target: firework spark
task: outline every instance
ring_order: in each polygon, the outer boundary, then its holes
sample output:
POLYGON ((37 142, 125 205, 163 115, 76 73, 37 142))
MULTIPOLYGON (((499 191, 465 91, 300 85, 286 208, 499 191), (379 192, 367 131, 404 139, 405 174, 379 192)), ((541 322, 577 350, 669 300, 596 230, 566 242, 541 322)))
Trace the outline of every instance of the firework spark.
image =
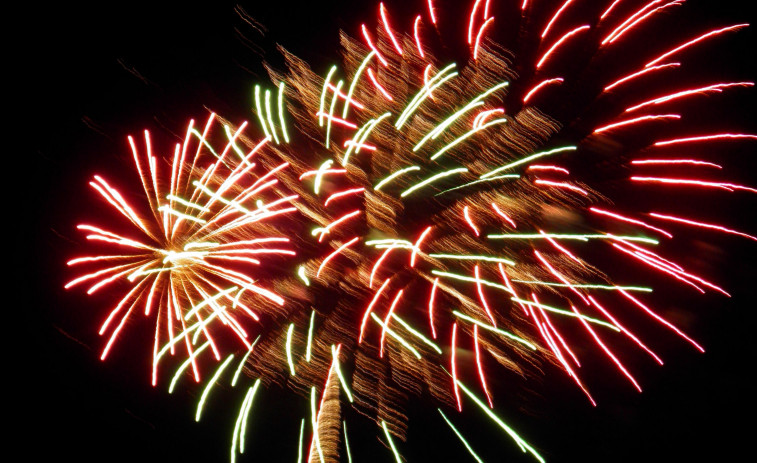
MULTIPOLYGON (((445 9, 430 1, 406 31, 388 3, 379 3, 375 16, 341 37, 343 62, 319 76, 304 61, 285 51, 286 71, 267 68, 277 93, 254 86, 254 110, 264 138, 257 145, 242 137, 245 126, 225 125, 226 143, 221 153, 212 150, 207 136, 213 117, 201 134, 190 125, 184 145, 176 148, 169 182, 162 183, 146 136, 147 161, 140 161, 135 142, 130 141, 150 212, 140 215, 101 177, 92 186, 135 228, 138 238, 82 224, 89 238, 130 250, 125 254, 75 258, 70 265, 92 262, 109 265, 73 280, 68 286, 91 282, 90 292, 126 279, 131 286, 102 327, 112 333, 103 357, 135 307, 157 307, 153 378, 156 383, 158 359, 183 342, 188 356, 176 377, 191 365, 198 381, 199 337, 209 345, 218 365, 203 393, 197 417, 216 380, 220 381, 237 352, 221 355, 221 331, 242 340, 234 384, 242 371, 255 381, 244 396, 232 437, 232 461, 244 448, 245 426, 258 386, 284 385, 310 400, 301 418, 299 456, 309 429, 308 461, 335 461, 343 449, 351 459, 342 407, 345 402, 373 420, 397 462, 409 427, 402 408, 409 395, 427 394, 441 406, 462 411, 474 403, 526 453, 543 462, 543 457, 495 412, 499 377, 495 364, 524 378, 559 369, 596 405, 581 362, 594 355, 622 377, 633 391, 643 391, 625 351, 638 348, 660 365, 664 361, 629 327, 654 322, 702 352, 700 343, 651 307, 661 277, 699 293, 729 294, 716 282, 685 269, 686 260, 671 256, 669 242, 696 228, 756 240, 751 234, 695 218, 613 206, 605 178, 607 167, 595 150, 608 146, 615 165, 634 170, 623 178, 629 188, 754 193, 753 187, 697 175, 727 170, 721 165, 664 150, 684 147, 752 143, 757 134, 691 131, 686 123, 699 96, 748 91, 754 82, 738 81, 689 86, 676 80, 701 43, 748 26, 740 24, 702 32, 640 55, 622 72, 602 71, 590 101, 580 101, 583 117, 566 116, 561 108, 585 82, 571 63, 584 54, 597 61, 619 54, 641 30, 653 31, 666 12, 682 7, 683 0, 630 3, 601 1, 583 11, 570 0, 551 6, 520 4, 523 25, 531 24, 530 10, 540 9, 534 52, 512 57, 497 44, 497 6, 477 0, 469 5, 457 30, 441 31, 445 9), (431 31, 444 40, 465 42, 471 55, 465 64, 446 59, 431 31), (677 84, 660 93, 635 85, 664 75, 677 84), (638 265, 646 271, 635 275, 600 267, 607 255, 619 266, 638 265), (593 108, 626 92, 635 102, 627 107, 593 108), (245 330, 248 320, 261 324, 264 317, 271 328, 245 330), (650 114, 623 114, 660 105, 666 109, 650 114), (186 156, 190 139, 197 144, 195 157, 186 156), (200 151, 214 156, 203 170, 200 151), (472 351, 473 362, 464 361, 463 350, 472 351)), ((480 457, 440 408, 441 416, 477 461, 480 457)), ((524 32, 518 40, 534 39, 524 32)))

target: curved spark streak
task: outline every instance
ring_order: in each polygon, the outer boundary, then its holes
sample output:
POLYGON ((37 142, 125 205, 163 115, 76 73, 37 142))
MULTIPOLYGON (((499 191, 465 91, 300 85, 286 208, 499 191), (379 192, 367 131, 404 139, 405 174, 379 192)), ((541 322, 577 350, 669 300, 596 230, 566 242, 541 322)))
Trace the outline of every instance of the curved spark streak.
POLYGON ((536 67, 537 70, 541 69, 549 57, 562 45, 568 40, 583 30, 587 30, 592 27, 588 25, 582 25, 570 31, 564 35, 551 46, 548 51, 544 53, 540 60, 537 62, 536 67))

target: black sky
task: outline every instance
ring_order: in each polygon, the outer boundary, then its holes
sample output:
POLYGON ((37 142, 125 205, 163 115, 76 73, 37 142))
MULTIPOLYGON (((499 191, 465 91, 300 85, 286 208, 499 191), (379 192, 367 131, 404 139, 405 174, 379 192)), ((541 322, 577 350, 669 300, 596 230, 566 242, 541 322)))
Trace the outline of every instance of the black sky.
MULTIPOLYGON (((148 352, 137 348, 150 345, 148 322, 131 327, 145 342, 135 342, 105 363, 98 361, 103 341, 96 334, 108 298, 87 298, 78 291, 65 292, 61 287, 70 277, 64 262, 84 248, 75 227, 79 219, 101 211, 86 184, 96 172, 114 176, 131 168, 125 136, 149 128, 174 143, 168 130, 179 131, 190 117, 203 119, 207 107, 236 120, 250 118, 251 84, 265 79, 261 62, 281 63, 272 44, 279 43, 311 62, 320 73, 336 59, 337 34, 340 27, 357 37, 360 22, 375 20, 373 2, 341 2, 242 4, 242 8, 266 28, 263 35, 241 17, 233 2, 209 2, 204 6, 143 4, 85 6, 41 6, 20 16, 25 28, 10 45, 18 56, 19 94, 25 102, 15 118, 18 131, 8 136, 20 145, 21 167, 5 174, 31 196, 33 207, 21 205, 21 224, 7 227, 31 243, 17 260, 23 268, 12 277, 7 311, 20 321, 5 326, 13 342, 5 356, 13 360, 4 377, 16 387, 5 399, 21 411, 11 422, 13 441, 32 461, 226 461, 236 409, 219 404, 199 425, 192 420, 197 391, 169 394, 149 387, 148 352), (16 278, 24 295, 17 300, 16 278)), ((728 460, 750 451, 755 387, 747 381, 755 356, 754 326, 756 242, 707 233, 717 252, 717 281, 726 282, 733 298, 683 296, 676 309, 691 315, 690 330, 708 349, 701 355, 673 335, 659 331, 666 367, 639 366, 645 392, 639 395, 620 380, 604 380, 618 391, 604 392, 594 410, 558 371, 551 371, 522 410, 499 409, 551 461, 728 460)), ((295 461, 299 420, 306 408, 304 400, 274 391, 259 403, 261 412, 255 425, 268 430, 249 434, 250 452, 242 461, 295 461)), ((411 404, 411 440, 401 445, 407 461, 471 461, 430 404, 411 404)), ((523 461, 512 441, 485 419, 452 416, 475 438, 484 461, 523 461)), ((738 7, 741 2, 710 0, 681 8, 681 18, 708 26, 726 25, 754 18, 738 7)), ((754 31, 747 31, 721 41, 738 77, 754 79, 754 31)), ((757 234, 754 195, 723 196, 733 227, 757 234)), ((368 435, 351 442, 355 461, 391 461, 391 454, 369 435, 375 429, 355 423, 355 430, 368 435)), ((731 98, 729 110, 739 128, 755 133, 753 95, 740 103, 731 98)), ((755 185, 754 159, 722 159, 740 166, 739 179, 755 185)), ((410 12, 424 8, 422 0, 398 6, 388 3, 395 17, 411 21, 410 12)), ((754 144, 737 155, 756 157, 754 144)), ((616 375, 608 365, 602 374, 616 375)))

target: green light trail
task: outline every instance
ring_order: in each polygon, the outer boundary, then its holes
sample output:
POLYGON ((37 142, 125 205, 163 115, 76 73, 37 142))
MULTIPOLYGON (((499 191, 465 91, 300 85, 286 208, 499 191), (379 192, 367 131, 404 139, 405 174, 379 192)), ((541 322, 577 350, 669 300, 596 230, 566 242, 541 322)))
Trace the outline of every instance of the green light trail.
POLYGON ((283 94, 285 86, 283 81, 279 83, 278 100, 278 112, 279 120, 281 127, 282 133, 285 143, 289 143, 290 141, 286 127, 286 124, 284 118, 284 107, 283 94))
POLYGON ((234 354, 231 354, 219 367, 209 381, 202 394, 197 408, 195 419, 196 422, 199 422, 204 404, 206 401, 212 388, 224 370, 230 363, 234 359, 234 354))
POLYGON ((393 173, 387 177, 381 180, 373 189, 378 190, 386 184, 395 178, 407 172, 420 170, 421 168, 417 166, 411 166, 399 170, 393 173))
POLYGON ((432 270, 431 273, 438 276, 442 276, 463 281, 472 282, 474 283, 479 282, 483 285, 499 289, 509 293, 513 294, 512 290, 506 286, 495 283, 488 280, 478 279, 475 278, 453 273, 440 271, 436 270, 432 270))
POLYGON ((357 70, 350 85, 345 102, 344 107, 342 114, 342 118, 345 119, 347 118, 350 102, 352 98, 356 85, 362 73, 367 65, 369 60, 375 55, 375 51, 371 51, 363 60, 357 70))
POLYGON ((524 453, 529 452, 534 455, 534 457, 542 463, 545 463, 544 458, 501 419, 489 409, 487 405, 472 393, 463 383, 456 379, 456 382, 460 388, 470 398, 496 423, 515 441, 524 453))
POLYGON ((494 257, 478 255, 468 255, 446 254, 442 254, 432 253, 428 255, 434 258, 443 259, 464 260, 483 261, 490 262, 503 263, 511 266, 515 266, 515 262, 511 260, 503 258, 494 257))
POLYGON ((524 158, 495 169, 481 176, 482 179, 490 177, 500 172, 529 162, 535 159, 545 156, 567 151, 574 151, 578 148, 575 146, 567 146, 545 151, 536 153, 524 158))
POLYGON ((292 336, 294 328, 294 323, 291 323, 287 331, 286 342, 286 346, 285 348, 286 352, 287 362, 289 366, 291 376, 295 376, 295 370, 293 361, 292 356, 291 346, 292 336))
POLYGON ((236 370, 231 383, 231 387, 235 387, 244 365, 252 352, 254 347, 260 338, 260 335, 258 335, 249 348, 247 352, 240 362, 236 370))
POLYGON ((392 451, 394 455, 396 463, 403 463, 401 458, 388 430, 386 424, 384 420, 382 420, 382 427, 389 443, 392 451))
POLYGON ((469 452, 476 460, 479 463, 484 463, 478 455, 474 451, 467 441, 441 410, 442 409, 437 409, 445 421, 461 441, 469 452))
POLYGON ((496 119, 479 127, 472 129, 445 146, 430 157, 430 160, 435 160, 441 156, 445 153, 450 149, 462 142, 473 135, 489 127, 507 122, 507 118, 503 118, 499 119, 496 119))
MULTIPOLYGON (((510 300, 523 304, 538 307, 547 311, 573 317, 579 317, 575 312, 565 310, 539 303, 514 297, 510 300)), ((614 325, 607 322, 584 315, 580 315, 580 319, 586 320, 586 321, 607 327, 617 332, 622 331, 614 325)))
POLYGON ((323 126, 323 122, 325 111, 324 112, 325 106, 325 101, 326 95, 328 88, 328 84, 330 83, 332 75, 336 72, 337 68, 335 64, 330 69, 324 82, 320 100, 319 112, 318 117, 319 115, 319 126, 321 127, 323 126))
POLYGON ((495 327, 491 325, 466 315, 460 312, 455 310, 452 314, 459 318, 475 324, 485 329, 496 333, 504 336, 510 339, 525 345, 533 350, 537 350, 536 346, 524 339, 511 333, 495 327))
POLYGON ((406 341, 402 338, 395 332, 389 328, 385 326, 383 322, 375 313, 371 313, 371 316, 374 320, 377 323, 384 329, 385 329, 387 334, 388 334, 395 339, 404 347, 414 354, 415 357, 420 360, 422 358, 419 352, 414 348, 406 341))
POLYGON ((546 233, 542 234, 499 234, 487 235, 487 238, 492 239, 545 239, 549 238, 558 239, 587 241, 590 239, 621 239, 629 241, 645 242, 651 244, 659 244, 658 240, 641 236, 620 236, 605 234, 555 234, 546 233))
POLYGON ((435 175, 423 181, 404 191, 400 196, 404 197, 417 190, 439 179, 447 177, 455 174, 460 173, 468 172, 468 168, 460 167, 443 172, 435 175))

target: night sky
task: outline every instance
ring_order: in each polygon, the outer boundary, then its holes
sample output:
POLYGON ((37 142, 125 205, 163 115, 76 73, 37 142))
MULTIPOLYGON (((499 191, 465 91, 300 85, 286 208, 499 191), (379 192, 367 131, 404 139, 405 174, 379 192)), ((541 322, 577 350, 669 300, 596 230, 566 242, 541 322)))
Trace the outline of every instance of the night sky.
MULTIPOLYGON (((22 184, 23 199, 30 193, 33 207, 15 195, 8 200, 20 208, 20 221, 7 222, 12 239, 33 240, 19 256, 23 271, 12 270, 10 293, 23 289, 23 297, 11 295, 5 309, 15 321, 5 326, 13 342, 4 356, 12 360, 4 375, 16 391, 5 399, 21 412, 13 418, 11 439, 31 461, 226 461, 240 392, 218 389, 201 424, 193 421, 198 388, 181 389, 172 396, 148 384, 152 320, 139 319, 125 329, 130 339, 116 349, 106 363, 98 360, 105 341, 96 335, 112 297, 87 297, 82 290, 63 291, 63 285, 76 274, 68 272, 64 262, 86 249, 75 224, 107 211, 86 185, 94 173, 116 178, 126 172, 134 183, 126 136, 147 129, 168 148, 190 118, 203 120, 209 108, 235 121, 250 119, 252 83, 266 81, 262 61, 281 67, 276 42, 308 61, 322 75, 335 60, 340 28, 357 38, 361 21, 375 21, 374 2, 269 2, 265 4, 212 2, 198 8, 181 3, 172 8, 151 3, 80 7, 62 3, 21 14, 24 32, 7 45, 16 49, 20 96, 26 102, 14 118, 19 131, 7 135, 22 148, 9 154, 21 159, 21 167, 5 175, 22 184), (256 19, 260 30, 243 19, 245 13, 256 19)), ((647 334, 667 363, 662 369, 647 361, 640 350, 628 356, 645 391, 639 395, 609 364, 591 375, 600 405, 594 410, 567 377, 554 368, 528 386, 530 393, 504 399, 497 411, 551 462, 594 461, 728 460, 751 452, 755 387, 746 379, 755 359, 754 322, 757 242, 703 231, 701 247, 682 252, 682 262, 696 268, 700 251, 715 262, 703 272, 730 291, 732 299, 710 294, 700 297, 676 285, 662 296, 669 310, 708 351, 702 355, 674 334, 656 328, 647 334)), ((300 420, 307 410, 307 400, 280 390, 258 395, 248 435, 248 453, 240 461, 296 461, 300 420)), ((473 461, 430 404, 415 400, 407 408, 411 417, 409 441, 399 445, 408 461, 473 461)), ((465 416, 445 411, 473 442, 484 461, 537 461, 521 455, 514 443, 469 404, 465 416)), ((722 77, 734 80, 755 80, 755 32, 747 29, 704 48, 722 77)), ((754 19, 734 1, 692 2, 670 13, 705 29, 754 19)), ((720 107, 720 112, 698 115, 723 127, 721 117, 732 118, 735 129, 755 133, 755 91, 738 91, 738 97, 715 98, 701 108, 720 107)), ((731 227, 757 235, 754 194, 723 192, 701 204, 718 208, 731 227)), ((392 454, 375 439, 381 431, 354 413, 347 418, 354 461, 392 461, 392 454)), ((738 183, 757 185, 757 143, 747 142, 720 159, 738 183)), ((414 0, 400 6, 387 2, 396 24, 410 27, 416 10, 423 11, 425 1, 414 0)), ((508 384, 501 384, 495 397, 508 395, 508 384)))

